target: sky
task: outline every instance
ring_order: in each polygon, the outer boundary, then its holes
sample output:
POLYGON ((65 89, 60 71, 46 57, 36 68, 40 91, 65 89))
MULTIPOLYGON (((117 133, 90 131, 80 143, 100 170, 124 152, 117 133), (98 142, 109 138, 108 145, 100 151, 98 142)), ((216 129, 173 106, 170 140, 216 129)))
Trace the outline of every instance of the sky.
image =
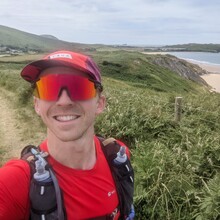
POLYGON ((59 39, 70 42, 93 44, 97 43, 111 45, 119 45, 123 44, 134 45, 168 45, 190 43, 216 43, 220 44, 220 0, 107 0, 12 0, 0 0, 0 25, 11 27, 19 30, 38 35, 45 34, 53 35, 59 39))

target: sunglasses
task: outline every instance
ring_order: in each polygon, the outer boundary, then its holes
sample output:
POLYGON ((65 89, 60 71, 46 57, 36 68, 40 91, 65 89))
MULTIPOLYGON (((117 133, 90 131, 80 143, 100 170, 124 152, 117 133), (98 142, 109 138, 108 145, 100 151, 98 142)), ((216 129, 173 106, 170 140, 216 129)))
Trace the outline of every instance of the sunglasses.
POLYGON ((36 82, 36 86, 34 91, 34 95, 39 98, 43 100, 50 101, 57 101, 63 90, 66 90, 71 100, 76 101, 81 101, 91 99, 95 97, 97 93, 96 90, 97 88, 102 87, 100 83, 93 81, 90 79, 78 75, 68 74, 51 74, 40 77, 40 79, 36 82))

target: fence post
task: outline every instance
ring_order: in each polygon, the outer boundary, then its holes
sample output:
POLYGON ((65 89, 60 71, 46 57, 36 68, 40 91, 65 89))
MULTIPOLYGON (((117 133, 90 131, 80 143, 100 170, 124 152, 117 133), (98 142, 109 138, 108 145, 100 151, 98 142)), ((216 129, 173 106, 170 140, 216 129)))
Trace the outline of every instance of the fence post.
POLYGON ((175 120, 176 122, 180 122, 181 118, 182 110, 182 97, 175 97, 175 120))

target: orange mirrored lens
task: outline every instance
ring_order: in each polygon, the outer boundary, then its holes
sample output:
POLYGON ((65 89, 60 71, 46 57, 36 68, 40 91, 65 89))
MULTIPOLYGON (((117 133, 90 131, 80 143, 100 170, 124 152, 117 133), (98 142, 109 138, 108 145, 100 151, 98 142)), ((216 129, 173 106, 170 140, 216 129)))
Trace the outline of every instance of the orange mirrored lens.
POLYGON ((49 101, 54 101, 58 100, 59 96, 60 96, 63 89, 67 90, 68 93, 70 97, 73 101, 76 100, 85 100, 93 98, 96 96, 96 91, 94 82, 91 81, 87 78, 81 76, 69 74, 50 74, 40 78, 36 83, 36 90, 33 95, 35 95, 41 99, 49 101))

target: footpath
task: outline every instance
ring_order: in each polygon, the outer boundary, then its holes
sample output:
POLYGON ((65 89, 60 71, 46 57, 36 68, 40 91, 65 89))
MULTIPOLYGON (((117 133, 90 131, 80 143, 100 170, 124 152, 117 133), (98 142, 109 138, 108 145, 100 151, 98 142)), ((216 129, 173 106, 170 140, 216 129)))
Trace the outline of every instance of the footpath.
MULTIPOLYGON (((20 121, 19 116, 19 109, 15 105, 15 97, 14 93, 7 90, 1 87, 0 88, 0 140, 1 138, 0 145, 0 167, 8 160, 12 158, 19 158, 21 150, 27 145, 30 144, 38 145, 45 137, 45 133, 44 129, 38 131, 36 130, 33 134, 33 129, 29 129, 29 124, 20 121)), ((34 119, 33 122, 34 124, 34 119)))
POLYGON ((11 103, 12 98, 13 98, 11 93, 5 90, 0 87, 0 136, 1 140, 0 145, 0 159, 1 157, 0 165, 6 160, 12 157, 18 157, 19 155, 20 150, 23 143, 21 140, 21 134, 20 136, 21 131, 19 128, 19 124, 16 119, 16 111, 13 107, 13 103, 11 103))

